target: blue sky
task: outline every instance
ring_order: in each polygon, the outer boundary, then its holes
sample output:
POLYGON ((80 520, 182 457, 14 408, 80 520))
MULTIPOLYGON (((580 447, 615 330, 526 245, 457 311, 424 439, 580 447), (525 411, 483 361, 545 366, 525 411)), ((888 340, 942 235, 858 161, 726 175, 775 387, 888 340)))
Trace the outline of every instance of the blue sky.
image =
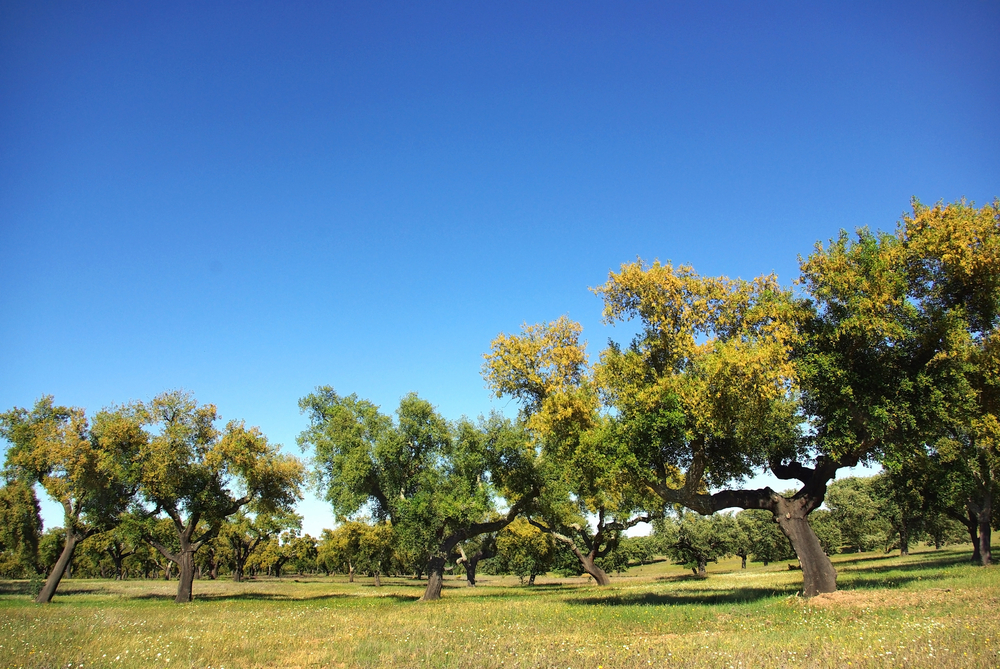
MULTIPOLYGON (((600 301, 587 290, 636 257, 691 263, 701 273, 748 277, 773 271, 787 284, 797 275, 797 257, 842 228, 892 226, 914 195, 927 202, 967 197, 982 204, 1000 195, 1000 10, 993 2, 891 3, 36 3, 3 1, 0 8, 0 407, 28 406, 42 394, 91 410, 181 387, 216 405, 225 419, 244 418, 290 448, 305 425, 296 401, 322 383, 369 398, 390 412, 411 389, 433 401, 448 418, 515 407, 490 399, 480 376, 481 356, 496 333, 565 314, 582 322, 593 353, 628 332, 600 325, 600 301)), ((308 532, 333 522, 322 503, 304 505, 308 532)), ((62 520, 47 505, 47 524, 62 520)))

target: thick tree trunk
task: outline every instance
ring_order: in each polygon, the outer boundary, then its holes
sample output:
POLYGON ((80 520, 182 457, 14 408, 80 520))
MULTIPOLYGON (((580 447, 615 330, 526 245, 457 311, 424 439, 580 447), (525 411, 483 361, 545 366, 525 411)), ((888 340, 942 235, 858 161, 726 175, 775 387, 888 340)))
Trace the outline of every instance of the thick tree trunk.
POLYGON ((597 566, 594 557, 578 554, 578 557, 585 572, 594 578, 596 584, 600 586, 606 586, 611 584, 610 578, 607 574, 601 567, 597 566))
POLYGON ((696 575, 701 578, 707 578, 707 560, 703 558, 699 557, 697 564, 697 568, 696 575))
POLYGON ((178 590, 175 599, 175 603, 186 603, 192 601, 193 597, 194 561, 194 550, 183 550, 178 555, 179 577, 178 590))
POLYGON ((909 530, 906 525, 902 525, 899 532, 900 540, 900 556, 906 556, 909 554, 909 530))
POLYGON ((535 573, 531 573, 529 577, 528 585, 532 587, 535 583, 536 575, 535 573))
POLYGON ((380 572, 376 571, 374 575, 374 585, 377 587, 381 587, 381 585, 380 572))
POLYGON ((991 523, 992 519, 991 508, 991 495, 987 495, 985 499, 982 507, 977 515, 979 539, 978 546, 978 550, 980 562, 983 566, 988 566, 992 564, 991 545, 991 523))
POLYGON ((63 576, 66 572, 70 564, 76 547, 81 539, 71 530, 67 530, 64 548, 44 585, 35 600, 36 603, 50 603, 63 576))
POLYGON ((747 567, 747 555, 744 555, 740 556, 742 561, 741 568, 742 569, 746 569, 747 567))
POLYGON ((427 568, 428 582, 424 593, 419 601, 435 601, 440 599, 443 585, 444 575, 444 570, 446 559, 443 555, 436 555, 429 560, 427 568))
POLYGON ((775 511, 775 518, 783 532, 790 541, 802 567, 803 575, 803 595, 808 598, 823 593, 836 592, 836 582, 837 573, 828 557, 822 549, 820 542, 808 523, 807 515, 812 506, 803 498, 787 500, 780 498, 775 511))

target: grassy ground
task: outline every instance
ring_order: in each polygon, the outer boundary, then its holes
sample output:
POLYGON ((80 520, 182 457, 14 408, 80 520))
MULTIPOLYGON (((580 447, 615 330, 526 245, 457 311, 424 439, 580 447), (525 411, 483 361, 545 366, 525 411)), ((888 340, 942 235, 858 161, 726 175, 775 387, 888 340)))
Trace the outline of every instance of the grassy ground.
POLYGON ((789 571, 786 563, 740 570, 737 560, 710 565, 709 578, 700 580, 665 562, 646 566, 614 579, 609 588, 598 588, 581 579, 540 578, 534 587, 519 586, 516 579, 485 577, 478 588, 467 588, 459 579, 449 580, 441 602, 416 603, 424 583, 386 578, 382 588, 374 588, 368 578, 349 585, 342 577, 260 580, 243 583, 195 581, 195 603, 176 606, 172 601, 177 582, 65 580, 51 605, 32 605, 25 582, 0 581, 0 667, 337 667, 603 667, 1000 667, 1000 571, 969 566, 965 549, 920 552, 905 558, 873 554, 836 556, 841 592, 806 600, 796 597, 802 573, 789 571))

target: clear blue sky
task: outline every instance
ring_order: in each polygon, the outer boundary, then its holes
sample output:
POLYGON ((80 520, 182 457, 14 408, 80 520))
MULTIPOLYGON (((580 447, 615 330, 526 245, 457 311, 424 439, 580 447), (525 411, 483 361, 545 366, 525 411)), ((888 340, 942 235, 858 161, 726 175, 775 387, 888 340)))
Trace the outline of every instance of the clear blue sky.
MULTIPOLYGON (((1000 9, 996 2, 814 3, 789 2, 591 3, 47 3, 2 1, 0 12, 0 407, 28 406, 42 394, 91 410, 181 387, 216 405, 225 419, 244 418, 290 448, 305 425, 296 401, 322 383, 372 399, 388 411, 411 389, 433 401, 448 418, 487 412, 493 405, 480 376, 481 356, 496 333, 565 314, 584 323, 593 354, 621 332, 600 325, 600 301, 588 291, 622 263, 640 257, 690 263, 701 273, 748 277, 775 270, 786 283, 797 275, 797 257, 842 228, 892 226, 914 195, 926 202, 967 197, 983 204, 1000 194, 1000 9)), ((332 522, 323 504, 303 506, 311 533, 332 522)), ((62 522, 47 506, 47 524, 62 522)))

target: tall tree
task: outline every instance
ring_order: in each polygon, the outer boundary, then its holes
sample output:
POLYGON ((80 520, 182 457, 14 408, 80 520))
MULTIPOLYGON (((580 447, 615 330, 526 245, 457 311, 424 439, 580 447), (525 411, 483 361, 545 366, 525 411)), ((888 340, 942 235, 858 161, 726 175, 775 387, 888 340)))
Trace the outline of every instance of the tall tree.
POLYGON ((337 516, 345 518, 368 512, 377 521, 390 519, 401 540, 425 555, 428 583, 422 601, 440 599, 445 567, 459 543, 486 533, 497 532, 516 518, 536 494, 531 476, 533 453, 513 424, 497 415, 476 424, 464 419, 451 426, 428 402, 411 393, 401 400, 395 420, 381 413, 377 406, 354 395, 342 396, 329 387, 322 387, 300 401, 300 408, 310 416, 310 427, 299 436, 300 446, 314 448, 315 474, 337 516), (500 497, 510 505, 505 515, 495 511, 500 497))
POLYGON ((626 530, 660 515, 661 504, 631 471, 635 466, 634 456, 614 431, 614 424, 602 410, 601 389, 589 364, 579 324, 563 317, 548 323, 523 326, 520 334, 501 333, 492 341, 490 352, 485 355, 484 378, 497 397, 511 396, 521 404, 521 417, 541 454, 538 469, 543 485, 530 522, 566 546, 579 559, 582 570, 591 575, 598 585, 608 585, 611 579, 597 561, 615 550, 626 530), (588 518, 596 519, 593 528, 588 518))
POLYGON ((638 318, 642 328, 627 349, 612 343, 603 353, 598 372, 610 401, 617 410, 616 421, 638 464, 633 470, 667 504, 681 505, 706 515, 729 507, 769 510, 793 545, 803 566, 804 592, 807 596, 836 589, 835 571, 805 517, 822 503, 826 483, 843 463, 824 454, 816 458, 816 467, 805 467, 799 460, 807 455, 800 431, 795 392, 796 371, 791 355, 804 309, 769 275, 749 281, 697 275, 691 267, 639 262, 626 264, 596 291, 604 300, 604 318, 609 323, 638 318), (756 490, 724 489, 713 494, 709 491, 737 483, 767 465, 779 478, 799 478, 804 486, 790 498, 767 488, 756 490))
POLYGON ((186 392, 167 392, 155 398, 143 408, 146 420, 154 429, 153 434, 142 447, 139 460, 141 494, 157 513, 166 514, 173 526, 178 544, 175 550, 151 536, 146 538, 163 556, 179 568, 179 581, 175 603, 191 602, 195 552, 218 533, 225 518, 250 505, 260 512, 276 512, 290 509, 301 496, 300 490, 304 477, 304 467, 298 459, 281 453, 256 427, 248 428, 241 421, 230 421, 222 433, 214 427, 219 415, 213 405, 200 405, 186 392))
POLYGON ((965 511, 978 526, 980 560, 983 565, 991 564, 991 535, 994 501, 1000 487, 1000 199, 980 208, 964 200, 928 207, 914 200, 912 215, 905 216, 898 231, 905 248, 905 263, 910 286, 908 296, 918 309, 923 327, 919 349, 933 382, 933 390, 923 402, 932 431, 929 437, 938 437, 934 448, 959 469, 965 481, 965 511))
POLYGON ((733 506, 771 510, 801 560, 806 596, 836 590, 836 573, 806 517, 823 503, 827 485, 841 467, 891 458, 929 440, 948 439, 974 462, 978 493, 966 503, 979 522, 981 545, 988 545, 996 457, 997 345, 1000 263, 997 203, 977 210, 963 202, 927 208, 914 201, 913 216, 905 216, 894 233, 874 233, 862 228, 853 239, 845 232, 801 262, 801 283, 809 299, 796 300, 770 276, 748 281, 698 276, 689 266, 626 264, 596 291, 605 301, 604 319, 611 323, 638 317, 643 328, 627 350, 613 345, 602 355, 602 369, 622 423, 639 458, 654 475, 651 485, 666 502, 681 504, 704 513, 733 506), (790 498, 768 489, 708 491, 730 485, 765 464, 778 478, 801 481, 801 488, 790 498), (797 427, 797 396, 812 428, 803 438, 797 427))
POLYGON ((96 414, 91 425, 82 409, 56 406, 51 396, 40 398, 31 410, 16 408, 0 415, 0 435, 11 443, 6 460, 7 470, 20 480, 36 482, 64 508, 64 546, 36 600, 39 604, 50 602, 78 544, 94 533, 113 527, 132 500, 134 484, 130 469, 133 457, 144 446, 146 438, 132 406, 107 409, 96 414))

